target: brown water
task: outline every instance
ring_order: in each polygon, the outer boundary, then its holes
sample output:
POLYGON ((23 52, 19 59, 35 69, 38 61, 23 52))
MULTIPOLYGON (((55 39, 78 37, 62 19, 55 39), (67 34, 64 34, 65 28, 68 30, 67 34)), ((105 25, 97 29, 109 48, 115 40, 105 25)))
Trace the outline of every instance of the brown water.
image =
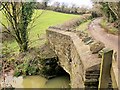
POLYGON ((19 78, 13 77, 8 77, 6 78, 6 82, 12 85, 13 87, 18 88, 69 88, 70 87, 69 82, 70 84, 70 81, 68 76, 61 76, 57 77, 47 80, 46 78, 39 76, 28 76, 24 78, 22 77, 17 77, 19 78))

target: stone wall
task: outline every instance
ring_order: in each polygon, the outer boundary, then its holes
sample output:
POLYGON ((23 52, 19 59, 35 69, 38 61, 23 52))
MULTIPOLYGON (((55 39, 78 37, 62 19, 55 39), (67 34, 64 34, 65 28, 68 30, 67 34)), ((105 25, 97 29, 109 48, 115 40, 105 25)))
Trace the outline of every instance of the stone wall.
POLYGON ((96 65, 99 65, 101 61, 101 59, 96 57, 98 56, 94 54, 94 56, 90 51, 90 50, 89 46, 84 44, 84 42, 82 42, 82 41, 75 33, 62 30, 58 30, 50 28, 46 31, 47 33, 47 37, 49 44, 52 50, 53 49, 57 55, 59 59, 59 64, 63 67, 66 72, 70 74, 71 83, 71 87, 74 88, 84 88, 85 86, 84 87, 85 78, 85 74, 87 70, 88 69, 96 65))

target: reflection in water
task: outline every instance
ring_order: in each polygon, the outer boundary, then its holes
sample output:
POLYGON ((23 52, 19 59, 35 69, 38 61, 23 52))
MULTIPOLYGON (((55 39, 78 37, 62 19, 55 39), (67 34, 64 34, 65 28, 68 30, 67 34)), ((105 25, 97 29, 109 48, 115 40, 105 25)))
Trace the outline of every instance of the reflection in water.
POLYGON ((69 83, 70 83, 69 76, 65 75, 66 76, 61 76, 57 77, 47 80, 46 78, 39 76, 26 76, 25 78, 21 77, 15 78, 17 77, 12 77, 8 76, 6 79, 6 83, 7 82, 13 86, 13 87, 18 88, 70 88, 69 83))
POLYGON ((70 83, 69 78, 68 76, 64 76, 56 77, 52 79, 50 79, 48 80, 43 77, 39 76, 27 76, 27 77, 23 79, 22 87, 23 86, 25 88, 69 88, 70 87, 69 84, 70 83))
POLYGON ((48 80, 44 86, 44 88, 70 88, 69 84, 70 82, 69 77, 67 76, 59 76, 61 77, 57 77, 50 80, 48 80))
POLYGON ((40 76, 28 76, 23 79, 23 83, 22 84, 23 88, 43 88, 45 84, 47 81, 48 80, 40 76))

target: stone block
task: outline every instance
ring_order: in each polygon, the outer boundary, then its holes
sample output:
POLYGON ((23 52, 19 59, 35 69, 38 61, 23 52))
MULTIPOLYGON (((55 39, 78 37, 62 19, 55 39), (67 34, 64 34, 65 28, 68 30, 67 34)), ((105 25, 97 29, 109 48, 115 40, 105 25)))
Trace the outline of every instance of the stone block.
POLYGON ((105 47, 104 43, 103 43, 99 41, 95 42, 94 43, 90 45, 90 50, 93 54, 97 53, 104 48, 105 48, 105 47))

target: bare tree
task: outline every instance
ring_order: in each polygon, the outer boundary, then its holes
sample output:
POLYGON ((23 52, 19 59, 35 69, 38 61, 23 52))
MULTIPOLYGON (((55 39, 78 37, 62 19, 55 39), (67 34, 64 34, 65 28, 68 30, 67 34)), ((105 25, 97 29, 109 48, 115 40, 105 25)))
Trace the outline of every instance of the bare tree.
POLYGON ((61 10, 63 13, 66 6, 64 2, 63 2, 61 6, 61 10))
POLYGON ((9 23, 11 28, 9 29, 4 23, 0 21, 0 22, 6 30, 4 30, 4 32, 9 34, 12 35, 18 44, 21 52, 24 52, 28 50, 28 26, 29 24, 32 20, 32 16, 34 12, 34 8, 35 4, 34 2, 16 2, 12 1, 14 2, 1 2, 2 8, 2 12, 8 22, 9 23))
POLYGON ((48 5, 48 2, 51 0, 43 0, 43 3, 42 1, 44 8, 45 10, 48 5))

